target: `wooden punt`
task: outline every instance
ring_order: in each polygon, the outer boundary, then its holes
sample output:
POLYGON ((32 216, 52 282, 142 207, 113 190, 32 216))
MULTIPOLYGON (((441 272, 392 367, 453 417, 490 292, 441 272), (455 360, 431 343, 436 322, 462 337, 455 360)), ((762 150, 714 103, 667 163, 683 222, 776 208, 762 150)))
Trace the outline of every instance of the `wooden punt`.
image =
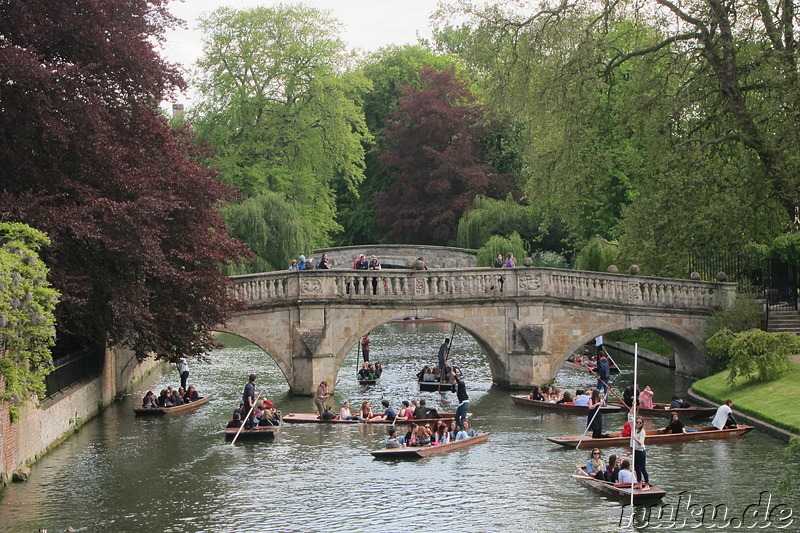
POLYGON ((380 381, 380 377, 375 379, 358 379, 359 386, 360 385, 365 386, 370 386, 375 385, 380 381))
POLYGON ((239 428, 225 428, 224 432, 226 440, 233 440, 236 436, 238 431, 237 442, 243 440, 273 440, 276 435, 280 433, 281 427, 280 425, 278 426, 258 426, 251 429, 242 429, 239 433, 239 428))
POLYGON ((627 502, 631 502, 631 491, 633 491, 633 503, 635 504, 647 501, 662 499, 666 494, 665 490, 654 485, 644 489, 635 484, 633 489, 627 484, 615 484, 607 481, 597 480, 587 474, 585 466, 577 465, 577 472, 572 477, 582 484, 596 491, 604 494, 627 502))
POLYGON ((438 381, 429 382, 423 381, 419 381, 419 387, 420 391, 427 392, 456 392, 456 387, 457 387, 455 383, 441 383, 438 381))
MULTIPOLYGON (((752 430, 752 426, 739 425, 735 428, 719 430, 712 426, 692 428, 685 428, 692 432, 675 434, 667 433, 662 434, 659 430, 648 430, 645 442, 646 446, 707 439, 725 439, 739 437, 752 430)), ((630 437, 623 437, 618 433, 609 433, 610 438, 593 438, 588 436, 582 438, 581 435, 546 438, 551 442, 567 447, 589 449, 616 446, 630 447, 630 437)))
MULTIPOLYGON (((341 420, 337 419, 331 420, 321 420, 316 413, 291 413, 283 416, 283 423, 305 423, 328 424, 392 424, 392 421, 387 421, 383 419, 357 420, 341 420)), ((440 413, 441 418, 435 419, 421 419, 399 420, 394 424, 427 423, 435 423, 441 421, 449 422, 455 418, 455 413, 440 413)), ((471 413, 467 413, 467 417, 471 417, 471 413)))
POLYGON ((370 452, 375 458, 387 459, 402 458, 418 458, 438 454, 448 453, 456 449, 460 449, 488 441, 490 433, 480 433, 473 437, 452 442, 443 445, 399 448, 384 449, 374 450, 370 452))
MULTIPOLYGON (((526 396, 520 395, 512 395, 511 398, 515 404, 540 409, 580 415, 587 415, 589 411, 588 406, 573 405, 552 403, 538 400, 533 400, 526 396)), ((600 408, 602 412, 617 412, 622 409, 618 406, 608 405, 600 408)))
POLYGON ((195 401, 186 403, 180 406, 170 407, 144 408, 134 408, 134 411, 137 416, 144 416, 163 415, 187 412, 194 410, 207 403, 214 397, 211 395, 201 397, 195 401))
MULTIPOLYGON (((653 409, 645 409, 637 406, 636 414, 645 417, 670 417, 673 412, 677 412, 681 418, 697 418, 710 417, 716 414, 717 407, 711 407, 710 408, 704 407, 671 408, 669 403, 654 403, 653 409), (659 408, 654 407, 659 406, 659 408)), ((622 410, 628 410, 624 403, 618 402, 612 402, 608 405, 617 406, 622 410)))
MULTIPOLYGON (((562 366, 562 369, 578 371, 587 373, 591 373, 590 370, 596 372, 596 367, 589 367, 576 363, 569 361, 565 361, 562 366)), ((619 369, 613 363, 609 363, 610 373, 615 374, 620 373, 619 369)))
POLYGON ((431 317, 405 317, 407 318, 391 320, 391 323, 400 324, 405 324, 428 323, 444 323, 449 321, 443 319, 431 317))

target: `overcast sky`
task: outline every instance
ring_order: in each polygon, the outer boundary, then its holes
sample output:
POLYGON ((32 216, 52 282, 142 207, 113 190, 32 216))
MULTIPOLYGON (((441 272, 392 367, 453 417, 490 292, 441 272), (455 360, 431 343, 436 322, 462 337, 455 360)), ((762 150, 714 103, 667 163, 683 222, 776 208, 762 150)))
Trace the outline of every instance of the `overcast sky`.
MULTIPOLYGON (((350 49, 359 48, 368 52, 390 44, 412 44, 417 42, 417 35, 423 38, 430 38, 429 16, 436 9, 436 0, 304 0, 303 4, 331 11, 334 17, 340 20, 345 27, 342 37, 350 49)), ((186 21, 187 29, 169 33, 163 53, 169 61, 180 64, 189 69, 199 57, 201 50, 201 34, 198 29, 198 18, 203 13, 208 13, 222 6, 240 9, 261 5, 272 6, 282 3, 286 5, 299 3, 289 1, 281 2, 270 0, 186 0, 184 2, 174 1, 169 6, 173 14, 186 21)), ((184 102, 191 106, 191 97, 187 94, 184 102)))

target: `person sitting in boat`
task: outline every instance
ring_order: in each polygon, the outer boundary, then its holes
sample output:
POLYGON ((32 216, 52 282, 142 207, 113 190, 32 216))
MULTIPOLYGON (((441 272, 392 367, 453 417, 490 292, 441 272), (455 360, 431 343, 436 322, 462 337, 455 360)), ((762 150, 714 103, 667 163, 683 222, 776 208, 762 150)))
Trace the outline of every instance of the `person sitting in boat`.
POLYGON ((550 398, 552 393, 551 388, 550 386, 545 384, 544 386, 543 384, 540 390, 543 401, 548 402, 550 401, 550 398))
POLYGON ((630 421, 626 421, 621 431, 621 436, 624 437, 630 437, 632 433, 632 427, 630 421))
POLYGON ((173 390, 173 393, 171 401, 173 406, 179 406, 184 405, 184 401, 181 394, 180 394, 178 390, 173 390))
POLYGON ((340 420, 361 420, 361 417, 358 415, 352 415, 350 409, 350 402, 346 400, 340 410, 339 417, 340 420))
POLYGON ((417 408, 414 413, 414 419, 437 419, 441 418, 441 416, 436 408, 427 408, 425 399, 420 399, 419 404, 417 408))
POLYGON ((529 399, 537 401, 544 401, 544 398, 541 392, 541 388, 537 386, 533 386, 532 391, 529 396, 529 399))
POLYGON ((436 364, 432 369, 432 373, 434 374, 434 378, 433 381, 439 381, 441 372, 440 368, 438 364, 436 364))
POLYGON ((630 385, 624 389, 623 394, 623 401, 629 408, 633 406, 634 397, 639 398, 639 392, 638 387, 634 396, 634 385, 630 385))
POLYGON ((605 479, 610 482, 616 483, 618 479, 620 468, 618 457, 616 454, 610 454, 606 467, 606 472, 605 479))
POLYGON ((410 444, 412 446, 427 446, 431 444, 431 434, 426 426, 418 426, 410 444))
POLYGON ((381 404, 384 409, 383 415, 378 415, 373 418, 380 418, 387 421, 392 421, 398 418, 396 413, 390 406, 389 401, 384 399, 381 404))
POLYGON ((281 412, 275 408, 274 404, 269 400, 264 400, 262 404, 262 410, 258 419, 258 426, 278 426, 281 422, 281 412))
POLYGON ((242 425, 241 416, 238 410, 235 410, 233 413, 232 419, 227 423, 226 428, 240 428, 242 425))
POLYGON ((573 401, 572 396, 568 391, 564 391, 562 396, 561 399, 555 403, 560 404, 573 405, 573 401))
POLYGON ((732 413, 732 399, 727 399, 718 409, 712 422, 713 426, 720 430, 727 428, 734 428, 738 427, 738 424, 732 413))
POLYGON ((430 368, 428 365, 424 365, 422 369, 418 374, 417 372, 417 380, 420 382, 425 381, 424 377, 428 374, 430 373, 430 368))
POLYGON ((465 420, 463 424, 463 429, 459 431, 456 435, 456 440, 462 440, 468 438, 475 437, 477 433, 475 431, 471 426, 469 420, 465 420))
POLYGON ((158 406, 157 398, 156 397, 152 390, 147 392, 142 401, 142 408, 157 408, 158 406))
POLYGON ((632 484, 636 483, 636 478, 635 473, 631 471, 631 465, 629 459, 623 459, 618 473, 618 483, 623 484, 623 483, 632 484))
POLYGON ((187 403, 197 401, 201 398, 197 392, 195 385, 190 385, 184 397, 184 401, 187 403))
POLYGON ((460 430, 457 423, 456 423, 455 419, 454 419, 450 421, 450 422, 447 429, 449 434, 450 441, 452 441, 456 440, 456 438, 457 434, 460 430))
POLYGON ((576 392, 576 396, 573 402, 574 405, 579 406, 588 406, 589 404, 591 392, 583 389, 577 389, 576 392))
POLYGON ((403 400, 400 409, 397 414, 398 419, 403 420, 408 420, 413 419, 413 411, 410 406, 409 400, 403 400))
POLYGON ((596 365, 596 363, 593 358, 590 353, 590 355, 585 355, 581 357, 581 366, 582 366, 590 368, 594 368, 596 365))
POLYGON ((670 404, 670 409, 683 409, 691 407, 689 403, 682 399, 677 395, 673 395, 670 404))
POLYGON ((606 481, 610 481, 606 476, 607 464, 603 461, 601 452, 598 448, 594 448, 590 453, 589 458, 585 464, 585 468, 588 475, 598 480, 606 481))
POLYGON ((553 386, 551 389, 551 394, 548 401, 551 403, 559 403, 562 398, 564 393, 559 387, 553 386))
POLYGON ((167 393, 167 389, 162 389, 156 402, 158 407, 165 407, 168 400, 170 400, 170 399, 167 393))
POLYGON ((406 447, 402 437, 398 437, 396 429, 393 425, 388 431, 388 436, 384 443, 386 449, 390 449, 406 447))
POLYGON ((375 417, 369 399, 362 402, 358 417, 359 416, 362 420, 368 420, 375 417))
POLYGON ((670 434, 686 433, 686 429, 684 425, 680 420, 677 412, 672 412, 670 419, 666 427, 660 430, 660 433, 672 433, 670 434))
POLYGON ((640 408, 645 409, 653 409, 653 397, 654 393, 648 384, 644 389, 639 396, 639 404, 640 408))
POLYGON ((449 432, 447 430, 447 425, 443 422, 437 422, 437 428, 433 436, 431 444, 441 445, 446 444, 450 442, 449 436, 449 432))
POLYGON ((332 411, 332 406, 330 405, 326 405, 323 413, 321 417, 321 420, 326 421, 331 421, 336 419, 337 415, 333 412, 332 411))
POLYGON ((368 362, 364 362, 359 370, 357 374, 357 378, 360 380, 364 380, 373 379, 369 377, 370 375, 370 371, 368 362))
POLYGON ((405 434, 404 438, 404 442, 408 445, 410 445, 411 440, 416 434, 418 426, 416 423, 412 422, 409 424, 409 428, 405 434))
POLYGON ((380 379, 382 372, 382 366, 380 362, 376 362, 374 366, 374 373, 376 377, 376 379, 380 379))

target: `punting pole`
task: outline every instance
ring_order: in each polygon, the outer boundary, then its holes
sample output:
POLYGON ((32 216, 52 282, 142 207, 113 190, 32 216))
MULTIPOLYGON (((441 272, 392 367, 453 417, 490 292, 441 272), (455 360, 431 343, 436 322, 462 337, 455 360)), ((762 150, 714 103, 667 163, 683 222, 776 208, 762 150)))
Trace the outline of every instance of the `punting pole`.
POLYGON ((245 425, 246 422, 249 418, 250 414, 253 410, 258 400, 260 393, 257 393, 254 398, 254 402, 247 414, 247 415, 243 421, 231 443, 231 445, 234 445, 237 439, 245 425))
POLYGON ((612 388, 613 382, 613 378, 611 384, 607 383, 600 378, 599 375, 594 372, 590 367, 586 367, 598 380, 605 384, 608 389, 606 393, 606 400, 610 392, 630 411, 630 409, 624 401, 612 388))
MULTIPOLYGON (((445 367, 446 367, 450 359, 450 354, 452 350, 452 347, 454 343, 454 335, 457 325, 455 322, 453 325, 453 330, 450 337, 450 344, 448 347, 445 359, 445 367)), ((441 389, 443 382, 445 374, 445 368, 441 368, 440 371, 440 378, 438 387, 437 392, 441 392, 441 389)), ((452 363, 450 366, 452 367, 452 363)))
MULTIPOLYGON (((634 399, 630 413, 633 419, 632 424, 631 453, 632 457, 635 457, 635 453, 633 449, 633 436, 636 430, 636 413, 638 402, 638 397, 636 393, 638 386, 638 343, 635 343, 634 348, 634 381, 633 385, 634 389, 634 399)), ((634 497, 634 482, 631 485, 631 496, 630 505, 633 513, 634 497)), ((640 480, 636 480, 637 484, 640 480)))

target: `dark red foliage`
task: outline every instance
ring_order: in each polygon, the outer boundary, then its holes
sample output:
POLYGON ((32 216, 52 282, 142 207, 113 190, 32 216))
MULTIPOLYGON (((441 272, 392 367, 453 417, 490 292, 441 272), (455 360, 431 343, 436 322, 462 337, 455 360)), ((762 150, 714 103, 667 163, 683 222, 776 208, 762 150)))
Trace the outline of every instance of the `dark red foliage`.
POLYGON ((390 118, 384 131, 385 147, 380 153, 379 162, 392 174, 392 182, 385 190, 374 197, 378 223, 386 229, 388 237, 396 242, 428 244, 446 244, 455 234, 459 219, 472 205, 476 195, 504 196, 511 188, 510 176, 492 174, 492 168, 484 162, 478 141, 483 132, 487 115, 465 83, 457 78, 453 69, 438 71, 428 67, 420 70, 421 87, 405 86, 396 112, 390 118))
POLYGON ((218 265, 249 254, 242 244, 228 237, 215 206, 232 193, 210 173, 188 159, 188 140, 182 132, 170 129, 157 104, 183 82, 176 69, 162 60, 152 46, 175 21, 165 10, 166 0, 2 0, 0 7, 0 220, 21 221, 48 233, 54 243, 42 254, 51 270, 50 281, 63 294, 57 312, 59 334, 129 346, 142 356, 152 351, 160 355, 197 354, 211 344, 206 330, 224 321, 237 303, 228 296, 228 282, 218 265))

